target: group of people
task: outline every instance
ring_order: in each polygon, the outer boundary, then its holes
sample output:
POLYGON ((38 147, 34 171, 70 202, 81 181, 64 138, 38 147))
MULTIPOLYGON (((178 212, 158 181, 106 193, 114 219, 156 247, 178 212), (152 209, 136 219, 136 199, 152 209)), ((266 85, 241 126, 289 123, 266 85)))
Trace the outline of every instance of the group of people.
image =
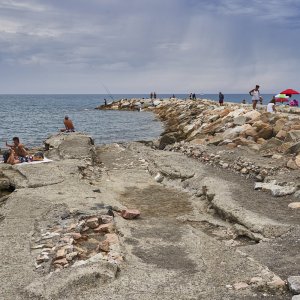
POLYGON ((12 165, 25 162, 40 161, 44 159, 44 156, 42 152, 38 152, 31 156, 29 155, 27 150, 24 145, 20 143, 20 141, 19 137, 13 137, 13 144, 8 144, 6 140, 5 146, 10 148, 6 151, 3 154, 3 159, 4 163, 10 164, 12 165))
POLYGON ((156 99, 157 97, 156 93, 155 92, 151 92, 150 95, 150 99, 156 99))
MULTIPOLYGON (((250 91, 249 92, 249 93, 252 97, 252 106, 254 110, 256 109, 257 105, 257 104, 259 101, 261 105, 263 100, 259 90, 260 86, 256 84, 255 88, 250 91)), ((275 108, 276 103, 276 99, 274 95, 267 106, 267 112, 274 113, 276 112, 276 106, 275 108)), ((291 100, 289 104, 291 106, 298 106, 298 102, 295 98, 294 100, 291 100)), ((246 103, 244 99, 242 103, 246 103)), ((291 97, 291 95, 287 95, 290 97, 291 97)))
POLYGON ((190 93, 189 98, 191 100, 196 100, 196 94, 194 93, 190 93))
MULTIPOLYGON (((8 144, 6 140, 5 144, 7 148, 8 146, 9 150, 3 152, 3 159, 4 163, 10 164, 12 165, 24 162, 39 161, 43 160, 44 156, 42 152, 38 152, 31 156, 29 154, 26 148, 20 141, 19 137, 13 137, 12 141, 14 142, 12 144, 8 144)), ((73 123, 69 117, 65 115, 64 122, 65 128, 59 130, 62 132, 74 132, 75 130, 73 123)))

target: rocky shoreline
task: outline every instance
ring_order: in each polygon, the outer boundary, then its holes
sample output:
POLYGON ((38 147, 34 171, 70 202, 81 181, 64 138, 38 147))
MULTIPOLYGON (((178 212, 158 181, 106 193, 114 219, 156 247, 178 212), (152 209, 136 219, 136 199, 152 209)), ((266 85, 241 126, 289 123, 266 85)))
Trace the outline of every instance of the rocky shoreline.
POLYGON ((300 108, 279 106, 277 114, 266 113, 266 107, 262 106, 253 111, 250 105, 227 103, 222 107, 218 106, 215 102, 207 99, 197 100, 166 99, 162 100, 138 99, 122 100, 97 108, 99 109, 133 109, 140 108, 153 111, 165 125, 165 129, 158 141, 152 143, 157 149, 181 152, 191 157, 196 158, 207 164, 230 170, 248 178, 252 178, 258 182, 255 186, 256 189, 269 189, 274 197, 294 194, 296 198, 300 198, 300 183, 299 179, 300 161, 300 108))
POLYGON ((166 126, 159 140, 97 146, 91 137, 79 133, 59 134, 45 141, 45 156, 53 161, 48 163, 33 165, 0 165, 0 191, 5 194, 0 199, 0 264, 5 267, 0 270, 0 299, 141 299, 280 299, 291 299, 292 295, 300 294, 298 270, 300 259, 298 252, 300 232, 299 219, 299 136, 300 128, 299 113, 295 110, 271 115, 264 112, 263 107, 253 112, 250 107, 233 104, 220 107, 210 100, 184 101, 175 99, 152 102, 144 99, 132 99, 120 101, 100 109, 141 109, 153 111, 166 126))

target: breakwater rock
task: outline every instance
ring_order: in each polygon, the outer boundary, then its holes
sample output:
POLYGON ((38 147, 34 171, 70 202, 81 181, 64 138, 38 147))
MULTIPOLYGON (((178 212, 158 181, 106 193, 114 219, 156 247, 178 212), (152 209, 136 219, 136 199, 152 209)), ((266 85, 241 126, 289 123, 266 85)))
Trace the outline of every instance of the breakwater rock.
POLYGON ((165 129, 158 140, 153 143, 155 147, 162 150, 182 152, 207 164, 230 170, 248 178, 253 178, 258 182, 264 182, 270 184, 256 185, 256 189, 269 189, 274 196, 281 196, 296 193, 300 188, 300 183, 297 175, 300 169, 300 108, 279 106, 277 113, 273 114, 266 112, 266 107, 261 106, 255 111, 250 105, 227 103, 223 106, 218 106, 216 102, 207 99, 195 100, 166 99, 162 100, 140 99, 123 99, 112 103, 105 109, 129 109, 139 107, 143 109, 153 111, 164 124, 165 129))
POLYGON ((133 98, 131 99, 119 99, 121 100, 111 102, 106 105, 101 105, 97 107, 96 108, 96 109, 105 110, 137 110, 139 111, 143 109, 147 109, 149 110, 159 105, 164 101, 168 99, 155 99, 133 98))
MULTIPOLYGON (((184 140, 194 144, 224 146, 231 149, 241 146, 245 146, 254 151, 258 151, 262 154, 273 154, 277 153, 298 155, 300 151, 300 110, 298 115, 279 112, 275 114, 268 113, 261 109, 260 111, 238 105, 229 105, 221 107, 210 101, 169 101, 167 102, 162 102, 155 110, 161 120, 165 122, 166 127, 165 131, 162 135, 165 139, 174 140, 177 142, 184 140)), ((159 147, 164 148, 165 140, 159 147)))

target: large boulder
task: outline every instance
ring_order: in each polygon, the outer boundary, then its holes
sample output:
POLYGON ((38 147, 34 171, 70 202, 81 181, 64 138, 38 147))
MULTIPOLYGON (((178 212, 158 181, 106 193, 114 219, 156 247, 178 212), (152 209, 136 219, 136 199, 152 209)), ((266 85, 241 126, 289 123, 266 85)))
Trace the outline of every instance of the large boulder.
POLYGON ((285 139, 285 142, 296 142, 300 141, 300 130, 292 130, 288 132, 285 139))
POLYGON ((213 137, 213 138, 209 140, 207 144, 209 145, 210 144, 217 145, 222 142, 223 142, 223 138, 222 134, 217 134, 217 135, 213 137))
POLYGON ((240 126, 245 124, 247 119, 245 116, 239 116, 233 119, 234 126, 235 125, 240 125, 240 126))
POLYGON ((245 138, 241 137, 238 137, 232 140, 234 141, 231 141, 237 145, 248 146, 251 144, 255 144, 255 142, 245 138))
POLYGON ((270 190, 273 196, 275 197, 279 197, 292 194, 295 192, 296 192, 297 188, 296 187, 292 185, 288 185, 282 186, 283 185, 278 185, 274 179, 273 181, 267 182, 256 182, 255 185, 254 189, 257 190, 261 190, 259 189, 266 190, 270 190))
MULTIPOLYGON (((299 154, 300 152, 300 142, 293 144, 288 147, 287 148, 285 151, 286 154, 299 154)), ((291 143, 287 143, 288 145, 291 143)))
POLYGON ((177 141, 177 140, 174 133, 166 133, 168 134, 164 134, 159 140, 159 149, 162 150, 168 145, 173 144, 177 141))
POLYGON ((285 125, 287 121, 286 119, 280 118, 282 119, 277 120, 273 129, 275 134, 276 134, 281 130, 282 130, 285 125))
POLYGON ((222 119, 219 119, 214 122, 210 124, 208 124, 205 128, 204 127, 202 132, 205 134, 214 134, 217 130, 218 129, 223 126, 223 124, 222 119))
POLYGON ((275 137, 281 140, 285 140, 286 136, 287 136, 287 132, 284 130, 280 130, 276 135, 275 137))
POLYGON ((237 137, 244 132, 250 128, 251 128, 251 125, 247 124, 240 126, 235 126, 237 127, 227 129, 223 134, 223 139, 233 139, 237 137))
POLYGON ((250 111, 244 114, 244 115, 247 119, 248 120, 254 120, 258 119, 261 115, 261 113, 255 110, 251 110, 253 111, 250 111))
POLYGON ((239 108, 241 109, 237 109, 229 113, 228 116, 230 116, 234 118, 235 118, 244 114, 245 113, 245 109, 243 108, 239 108))
POLYGON ((244 131, 244 135, 247 137, 249 136, 254 138, 255 140, 258 139, 258 132, 254 129, 256 128, 250 127, 244 131))
POLYGON ((91 137, 86 135, 82 133, 76 133, 62 133, 52 136, 45 141, 46 155, 47 157, 56 159, 79 159, 81 160, 87 158, 93 161, 95 157, 95 152, 94 141, 91 137))
POLYGON ((264 124, 261 128, 257 133, 257 135, 259 138, 263 138, 267 140, 268 139, 272 138, 273 136, 274 135, 272 126, 268 125, 270 124, 262 123, 264 124))
POLYGON ((267 150, 276 148, 282 145, 283 143, 282 141, 276 138, 272 138, 268 140, 262 145, 261 150, 267 150))

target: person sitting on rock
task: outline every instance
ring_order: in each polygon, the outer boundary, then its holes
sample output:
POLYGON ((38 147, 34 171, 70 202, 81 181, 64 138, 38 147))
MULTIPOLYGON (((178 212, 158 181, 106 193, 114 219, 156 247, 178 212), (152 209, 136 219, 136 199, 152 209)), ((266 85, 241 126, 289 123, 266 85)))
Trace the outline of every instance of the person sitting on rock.
POLYGON ((273 97, 269 103, 268 102, 267 108, 267 112, 274 113, 276 112, 275 104, 276 102, 275 96, 273 96, 273 97))
POLYGON ((17 157, 21 157, 25 158, 28 154, 28 153, 25 148, 23 144, 21 144, 19 138, 17 137, 13 137, 13 144, 11 145, 6 142, 6 146, 11 148, 14 152, 14 155, 17 157))
POLYGON ((20 161, 16 155, 13 149, 9 149, 8 152, 3 155, 4 157, 4 163, 10 164, 12 165, 20 163, 20 161))
POLYGON ((61 132, 75 132, 75 129, 73 124, 71 120, 68 116, 65 116, 64 121, 65 128, 61 129, 61 132))

